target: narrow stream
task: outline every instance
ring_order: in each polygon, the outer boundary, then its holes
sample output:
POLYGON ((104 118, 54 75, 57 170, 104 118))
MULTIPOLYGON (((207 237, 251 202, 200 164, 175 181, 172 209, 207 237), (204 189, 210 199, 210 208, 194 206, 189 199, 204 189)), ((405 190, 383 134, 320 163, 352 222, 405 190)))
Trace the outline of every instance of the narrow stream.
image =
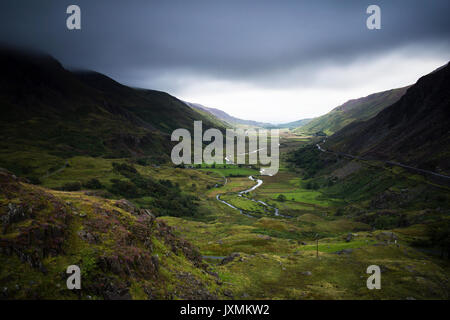
MULTIPOLYGON (((248 189, 238 192, 238 196, 242 197, 243 195, 253 191, 257 188, 263 184, 263 180, 253 178, 253 176, 249 176, 249 180, 256 181, 256 184, 252 187, 248 189)), ((266 203, 260 200, 256 200, 252 198, 247 198, 247 199, 257 203, 259 203, 265 206, 266 207, 274 210, 274 215, 286 218, 291 218, 290 216, 286 216, 279 214, 279 209, 269 205, 266 203)), ((244 213, 243 210, 238 208, 224 200, 223 200, 219 197, 223 194, 217 194, 216 197, 217 200, 236 210, 237 210, 242 214, 252 218, 256 218, 248 213, 244 213)))

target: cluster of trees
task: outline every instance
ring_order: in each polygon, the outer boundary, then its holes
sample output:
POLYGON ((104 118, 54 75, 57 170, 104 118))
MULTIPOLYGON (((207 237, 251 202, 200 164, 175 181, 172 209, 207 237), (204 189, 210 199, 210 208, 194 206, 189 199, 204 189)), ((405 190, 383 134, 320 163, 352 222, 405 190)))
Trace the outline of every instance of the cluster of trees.
POLYGON ((303 169, 306 178, 310 178, 314 176, 317 172, 325 167, 332 160, 327 157, 323 155, 314 145, 307 145, 303 147, 290 153, 287 160, 295 166, 303 169))
POLYGON ((148 196, 152 196, 151 208, 154 214, 159 215, 182 216, 193 216, 197 214, 198 210, 198 198, 188 194, 183 193, 178 184, 168 180, 157 180, 143 176, 132 166, 125 163, 113 163, 113 169, 124 177, 128 178, 128 181, 116 179, 111 179, 111 185, 108 190, 110 193, 130 199, 138 198, 148 196))
POLYGON ((440 249, 441 257, 443 258, 446 256, 450 260, 450 221, 446 220, 438 223, 430 224, 428 227, 428 235, 432 246, 436 247, 440 249))
POLYGON ((320 188, 319 184, 316 182, 309 181, 304 185, 305 189, 312 190, 316 190, 320 188))
POLYGON ((65 191, 78 191, 82 189, 82 188, 91 189, 101 189, 104 187, 102 183, 97 179, 96 178, 92 178, 92 179, 82 182, 77 181, 65 183, 62 187, 61 189, 65 191))
POLYGON ((161 165, 167 162, 167 161, 171 159, 165 154, 157 154, 159 155, 155 155, 146 157, 141 157, 135 160, 137 164, 141 165, 142 166, 157 165, 161 165))
MULTIPOLYGON (((386 230, 396 228, 401 228, 406 227, 412 224, 412 223, 406 214, 402 213, 397 213, 386 211, 379 212, 366 214, 362 213, 364 212, 358 213, 356 220, 365 223, 378 230, 386 230)), ((343 208, 341 213, 345 212, 343 208)))

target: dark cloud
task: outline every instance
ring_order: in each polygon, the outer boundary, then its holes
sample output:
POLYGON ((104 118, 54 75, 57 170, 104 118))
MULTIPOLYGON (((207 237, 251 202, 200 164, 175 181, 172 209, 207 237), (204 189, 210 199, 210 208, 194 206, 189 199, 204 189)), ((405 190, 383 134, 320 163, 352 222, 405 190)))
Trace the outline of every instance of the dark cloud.
POLYGON ((345 64, 356 58, 367 57, 410 45, 429 48, 438 45, 444 50, 450 47, 450 20, 448 16, 450 5, 449 0, 435 1, 298 1, 230 0, 214 1, 209 0, 159 1, 108 1, 89 0, 83 1, 3 0, 0 5, 1 24, 0 39, 4 42, 28 46, 49 52, 68 66, 94 69, 108 74, 123 82, 138 85, 148 82, 149 77, 156 79, 166 72, 199 73, 213 77, 265 82, 269 79, 281 79, 280 75, 294 67, 309 70, 324 64, 345 64), (69 4, 79 4, 82 12, 82 31, 70 31, 65 28, 66 9, 69 4), (365 28, 366 9, 369 4, 378 4, 382 11, 382 30, 370 31, 365 28))

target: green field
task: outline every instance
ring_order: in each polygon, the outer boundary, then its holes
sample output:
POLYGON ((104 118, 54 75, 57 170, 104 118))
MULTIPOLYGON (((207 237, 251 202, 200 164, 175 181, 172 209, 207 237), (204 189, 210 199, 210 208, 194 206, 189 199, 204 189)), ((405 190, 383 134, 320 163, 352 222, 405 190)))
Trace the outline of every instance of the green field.
POLYGON ((255 169, 247 168, 241 168, 230 166, 232 167, 224 168, 203 168, 198 170, 200 170, 210 172, 214 172, 222 175, 226 177, 232 177, 256 175, 259 175, 259 171, 255 169))

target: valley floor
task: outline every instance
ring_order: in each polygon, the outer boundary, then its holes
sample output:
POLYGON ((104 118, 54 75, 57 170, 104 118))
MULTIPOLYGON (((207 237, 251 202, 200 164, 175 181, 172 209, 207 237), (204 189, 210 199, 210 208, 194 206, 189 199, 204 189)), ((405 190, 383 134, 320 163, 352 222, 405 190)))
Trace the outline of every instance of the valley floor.
MULTIPOLYGON (((248 194, 239 196, 239 192, 250 188, 256 183, 247 177, 259 173, 253 168, 176 168, 164 166, 134 164, 141 177, 170 180, 184 191, 198 196, 199 211, 195 216, 160 216, 156 220, 164 230, 166 224, 173 227, 172 231, 161 231, 153 239, 155 245, 152 261, 156 259, 161 273, 155 286, 143 276, 132 277, 132 298, 163 298, 276 299, 449 299, 450 285, 449 281, 450 265, 448 261, 414 244, 427 238, 426 230, 427 216, 448 218, 448 209, 445 205, 446 199, 439 206, 430 201, 406 203, 407 195, 399 200, 391 195, 412 193, 412 198, 423 189, 442 188, 425 181, 422 177, 409 175, 397 168, 374 168, 356 161, 338 162, 317 178, 308 178, 297 168, 287 165, 286 153, 310 142, 310 137, 300 137, 290 134, 281 138, 282 165, 279 173, 272 177, 262 176, 263 184, 248 194), (381 290, 368 290, 366 283, 369 276, 366 271, 371 264, 381 267, 381 290), (197 257, 187 256, 193 249, 179 255, 184 239, 197 248, 205 264, 199 270, 197 257), (390 220, 398 215, 404 215, 413 222, 400 226, 376 219, 387 216, 390 220), (252 215, 246 215, 217 200, 218 195, 232 205, 252 215), (279 210, 279 216, 259 203, 249 199, 259 200, 279 210), (197 291, 186 293, 188 283, 194 283, 197 291), (337 183, 324 180, 324 176, 338 179, 337 183), (170 241, 165 241, 166 233, 170 235, 170 241)), ((47 188, 59 188, 81 177, 88 179, 96 178, 105 186, 123 177, 112 169, 112 163, 122 161, 84 157, 75 157, 62 162, 56 173, 42 175, 42 185, 47 188)), ((87 216, 106 224, 102 215, 116 212, 124 225, 131 233, 135 218, 124 210, 115 208, 113 200, 101 200, 104 190, 63 192, 49 189, 49 196, 82 210, 98 205, 107 212, 94 210, 87 216)), ((74 256, 96 263, 95 253, 75 235, 80 231, 74 230, 71 242, 83 249, 81 254, 73 252, 74 256)), ((0 279, 1 284, 9 283, 7 277, 18 277, 11 269, 19 263, 17 259, 8 258, 10 266, 3 264, 0 279)), ((117 239, 112 232, 100 247, 108 257, 116 250, 113 244, 117 239)), ((154 200, 151 194, 131 200, 137 208, 143 208, 154 200)), ((44 260, 53 270, 58 270, 59 264, 70 260, 66 257, 61 260, 44 260)), ((79 228, 84 220, 78 217, 69 228, 79 228)), ((140 242, 126 250, 143 250, 144 242, 140 242)), ((48 297, 58 298, 58 293, 49 293, 48 297)), ((2 203, 7 206, 9 200, 2 196, 2 203)), ((443 186, 444 197, 450 193, 443 186)), ((3 237, 13 237, 17 236, 12 233, 3 237)))
MULTIPOLYGON (((238 196, 237 192, 245 189, 254 184, 247 177, 229 178, 225 186, 208 191, 203 202, 214 215, 196 221, 172 217, 162 217, 168 224, 174 226, 177 233, 199 247, 201 252, 236 298, 248 299, 449 299, 449 263, 410 244, 425 236, 425 226, 421 223, 401 228, 376 228, 349 215, 336 216, 337 209, 356 203, 332 195, 320 189, 314 190, 304 188, 302 178, 290 168, 283 167, 275 177, 262 176, 264 183, 250 195, 255 198, 278 208, 280 213, 288 217, 274 216, 247 198, 238 196), (369 275, 366 271, 369 265, 378 265, 382 272, 382 290, 368 290, 366 282, 369 275), (253 214, 256 218, 247 216, 217 201, 214 196, 219 193, 227 193, 223 198, 238 208, 253 214), (277 201, 278 195, 285 195, 285 201, 277 201)), ((285 140, 282 148, 292 148, 293 140, 285 140)), ((355 169, 350 167, 345 174, 350 175, 355 169)), ((360 169, 361 164, 351 165, 360 169)), ((413 180, 421 177, 407 177, 413 180)))

